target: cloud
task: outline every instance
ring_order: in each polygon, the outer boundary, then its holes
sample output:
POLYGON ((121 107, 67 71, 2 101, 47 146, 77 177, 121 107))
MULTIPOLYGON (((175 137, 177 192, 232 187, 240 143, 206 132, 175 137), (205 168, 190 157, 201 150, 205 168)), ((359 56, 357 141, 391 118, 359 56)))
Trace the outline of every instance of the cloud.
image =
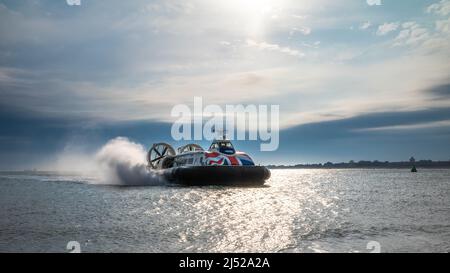
POLYGON ((328 127, 331 132, 335 128, 339 128, 339 131, 343 133, 349 133, 359 131, 375 131, 381 128, 411 129, 415 128, 419 129, 425 127, 436 127, 432 124, 445 124, 446 127, 449 127, 450 113, 450 108, 432 108, 430 109, 426 109, 407 111, 395 111, 375 113, 363 114, 348 118, 336 119, 328 121, 313 123, 297 126, 287 130, 288 131, 296 130, 296 128, 321 126, 328 127))
POLYGON ((382 1, 380 0, 366 0, 367 4, 370 6, 371 6, 378 5, 376 6, 382 5, 382 1))
POLYGON ((395 39, 395 43, 394 46, 409 45, 417 45, 417 44, 426 40, 430 37, 430 34, 428 29, 420 26, 420 25, 415 22, 406 22, 402 24, 402 28, 403 28, 395 39))
POLYGON ((426 11, 429 13, 438 14, 436 15, 446 16, 450 14, 450 0, 441 0, 440 2, 436 3, 433 4, 427 7, 426 11))
POLYGON ((445 120, 443 121, 436 121, 419 123, 413 124, 399 125, 385 126, 368 128, 360 129, 356 129, 355 132, 372 132, 393 131, 411 131, 421 129, 436 129, 446 127, 446 128, 450 128, 450 120, 445 120))
POLYGON ((379 36, 383 36, 389 33, 398 29, 399 25, 399 23, 395 23, 396 22, 392 23, 385 23, 379 26, 377 32, 375 33, 379 36))
POLYGON ((305 124, 289 128, 280 132, 280 150, 278 154, 272 155, 272 160, 276 158, 282 161, 311 162, 315 160, 319 162, 338 161, 377 159, 382 160, 407 160, 413 153, 416 157, 448 160, 450 149, 448 142, 450 135, 450 108, 437 108, 408 111, 394 111, 378 113, 363 114, 347 118, 336 119, 327 121, 305 124))
POLYGON ((432 87, 425 90, 424 91, 424 92, 429 93, 436 96, 440 99, 450 99, 450 83, 446 84, 444 84, 432 87))
POLYGON ((363 30, 367 29, 372 26, 372 25, 370 21, 367 21, 363 23, 359 26, 359 29, 363 30))
POLYGON ((442 54, 450 49, 448 41, 450 37, 450 18, 443 20, 436 20, 434 29, 429 27, 423 26, 414 21, 408 21, 401 24, 402 29, 400 31, 393 41, 393 47, 408 47, 416 51, 416 53, 421 52, 420 54, 439 54, 443 58, 442 54))
POLYGON ((290 47, 283 47, 277 44, 272 44, 262 41, 264 42, 258 42, 251 39, 247 39, 247 43, 246 41, 247 46, 257 48, 257 49, 265 51, 265 50, 269 51, 273 51, 289 55, 296 57, 303 57, 304 55, 305 54, 297 50, 289 48, 290 47))
POLYGON ((450 34, 450 18, 449 18, 445 20, 440 20, 436 21, 436 30, 443 33, 448 34, 450 34))
POLYGON ((298 32, 304 35, 310 35, 312 31, 311 28, 307 27, 295 27, 293 28, 292 28, 289 34, 291 35, 289 36, 293 36, 293 35, 298 32))

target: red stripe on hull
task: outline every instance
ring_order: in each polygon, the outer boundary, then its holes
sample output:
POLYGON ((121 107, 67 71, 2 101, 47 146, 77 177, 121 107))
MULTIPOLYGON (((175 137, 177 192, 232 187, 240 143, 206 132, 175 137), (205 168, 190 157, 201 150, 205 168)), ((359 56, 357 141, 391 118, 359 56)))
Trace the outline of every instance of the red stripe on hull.
POLYGON ((228 158, 230 161, 231 165, 240 165, 240 163, 236 157, 232 156, 228 156, 228 158))

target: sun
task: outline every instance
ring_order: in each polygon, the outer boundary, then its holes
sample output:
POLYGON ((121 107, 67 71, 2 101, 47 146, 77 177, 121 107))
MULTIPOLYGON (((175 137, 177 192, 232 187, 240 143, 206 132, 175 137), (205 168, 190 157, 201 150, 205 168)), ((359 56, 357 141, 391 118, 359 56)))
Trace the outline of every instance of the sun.
POLYGON ((276 11, 280 9, 280 3, 283 1, 269 0, 227 0, 221 2, 224 8, 230 16, 230 19, 242 22, 242 27, 246 32, 249 36, 256 37, 263 35, 265 30, 265 27, 270 19, 275 15, 276 11))
POLYGON ((269 0, 229 0, 228 3, 238 9, 248 12, 263 14, 267 13, 271 11, 273 4, 277 1, 269 0))

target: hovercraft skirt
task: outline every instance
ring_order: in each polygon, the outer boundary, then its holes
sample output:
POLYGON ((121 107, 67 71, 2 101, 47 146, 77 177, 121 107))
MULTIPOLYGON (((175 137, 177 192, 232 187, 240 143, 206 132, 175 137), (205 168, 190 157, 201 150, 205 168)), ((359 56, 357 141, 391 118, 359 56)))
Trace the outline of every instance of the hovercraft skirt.
POLYGON ((177 167, 166 169, 161 171, 165 178, 170 182, 178 184, 193 185, 263 185, 265 181, 270 177, 270 172, 266 167, 260 166, 188 166, 184 167, 177 167))

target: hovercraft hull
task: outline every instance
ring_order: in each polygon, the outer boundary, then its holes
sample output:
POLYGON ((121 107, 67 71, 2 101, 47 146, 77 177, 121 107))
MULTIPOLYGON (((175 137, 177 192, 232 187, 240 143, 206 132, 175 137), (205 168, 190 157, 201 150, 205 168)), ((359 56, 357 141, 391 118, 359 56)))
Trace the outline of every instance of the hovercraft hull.
POLYGON ((177 167, 161 170, 162 175, 171 183, 187 185, 239 185, 243 186, 248 185, 263 185, 270 176, 270 172, 266 167, 260 166, 187 166, 183 167, 177 167))

